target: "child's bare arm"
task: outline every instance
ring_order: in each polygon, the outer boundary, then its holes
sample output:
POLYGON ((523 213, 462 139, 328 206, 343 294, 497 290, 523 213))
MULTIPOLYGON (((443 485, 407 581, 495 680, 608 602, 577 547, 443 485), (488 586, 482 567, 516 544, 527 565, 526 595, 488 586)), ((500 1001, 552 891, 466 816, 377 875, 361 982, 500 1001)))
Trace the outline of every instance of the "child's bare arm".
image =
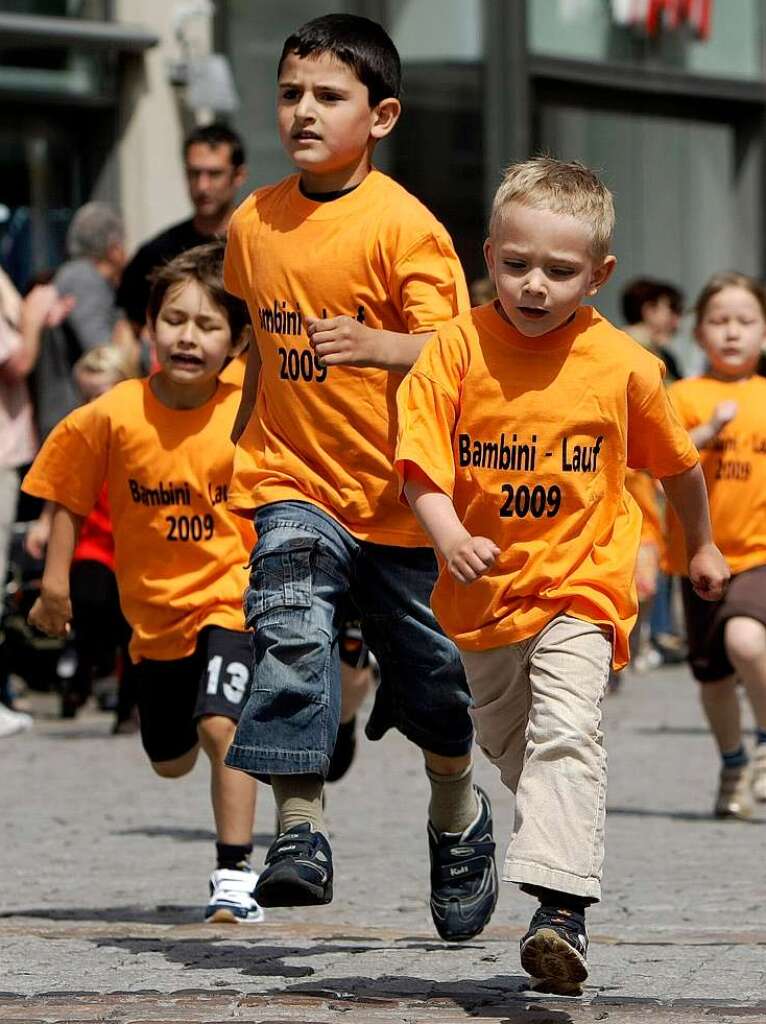
POLYGON ((418 520, 431 539, 437 552, 444 560, 452 576, 462 584, 472 583, 487 571, 494 563, 501 550, 488 538, 471 535, 462 524, 448 495, 434 488, 424 476, 419 474, 408 477, 404 486, 405 495, 418 520))
POLYGON ((38 520, 29 525, 24 542, 25 550, 34 558, 39 560, 43 558, 49 541, 53 514, 55 507, 54 502, 46 501, 38 520))
POLYGON ((256 343, 252 340, 248 351, 246 367, 240 403, 235 419, 231 434, 231 441, 236 445, 245 430, 254 410, 257 396, 261 365, 261 356, 256 343))
POLYGON ((698 449, 704 448, 711 444, 726 424, 736 416, 738 409, 736 402, 732 401, 725 401, 717 404, 710 421, 688 431, 693 442, 698 449))
POLYGON ((408 334, 370 328, 347 315, 326 319, 307 319, 307 329, 310 343, 316 355, 327 365, 347 365, 363 367, 374 367, 395 372, 406 373, 417 359, 424 344, 433 333, 408 334))
POLYGON ((701 467, 697 465, 677 475, 665 478, 660 482, 682 526, 687 553, 689 578, 698 596, 711 601, 720 600, 724 593, 730 576, 728 565, 713 541, 707 494, 704 477, 701 467))
POLYGON ((65 636, 70 632, 71 609, 69 575, 74 550, 82 521, 82 517, 76 515, 62 505, 55 504, 51 524, 51 529, 40 593, 31 610, 28 619, 31 625, 51 636, 65 636))

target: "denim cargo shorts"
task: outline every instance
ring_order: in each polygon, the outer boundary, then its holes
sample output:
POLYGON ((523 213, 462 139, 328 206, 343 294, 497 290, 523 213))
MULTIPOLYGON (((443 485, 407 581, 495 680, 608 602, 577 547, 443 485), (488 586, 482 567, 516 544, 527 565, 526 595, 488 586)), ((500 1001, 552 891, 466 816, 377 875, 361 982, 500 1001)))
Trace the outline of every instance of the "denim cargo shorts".
POLYGON ((339 630, 350 610, 359 619, 364 640, 378 660, 381 678, 366 732, 375 741, 393 726, 421 748, 443 756, 461 756, 471 749, 473 738, 468 687, 457 649, 439 628, 428 603, 438 568, 430 548, 405 548, 358 541, 326 513, 307 503, 290 501, 265 506, 255 515, 258 538, 250 563, 250 584, 244 597, 245 621, 254 634, 254 661, 250 694, 225 762, 261 779, 273 774, 327 774, 338 728, 341 702, 339 630))

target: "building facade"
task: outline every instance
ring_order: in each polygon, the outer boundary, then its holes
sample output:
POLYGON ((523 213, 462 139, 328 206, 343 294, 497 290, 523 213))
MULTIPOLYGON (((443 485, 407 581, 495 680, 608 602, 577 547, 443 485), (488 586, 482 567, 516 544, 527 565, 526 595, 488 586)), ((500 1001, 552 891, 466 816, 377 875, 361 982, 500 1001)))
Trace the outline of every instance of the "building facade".
POLYGON ((27 203, 32 222, 70 208, 92 195, 113 199, 126 213, 131 245, 186 213, 187 208, 179 146, 184 130, 209 112, 190 108, 171 66, 190 54, 214 50, 228 58, 240 103, 226 118, 245 136, 252 188, 288 173, 274 127, 275 67, 285 35, 305 20, 331 10, 353 11, 382 21, 398 45, 404 62, 404 115, 393 136, 381 146, 375 160, 431 206, 452 232, 469 278, 479 276, 488 202, 505 163, 539 151, 599 167, 615 194, 619 219, 614 247, 620 263, 616 281, 598 299, 605 313, 619 321, 619 285, 634 276, 647 274, 678 282, 691 297, 713 270, 734 267, 761 277, 766 271, 764 140, 766 136, 766 6, 759 0, 435 0, 353 0, 329 5, 325 0, 138 0, 57 0, 10 3, 0 0, 0 50, 8 50, 7 22, 14 17, 100 24, 105 38, 58 42, 59 74, 67 73, 70 91, 64 104, 60 84, 48 83, 57 95, 25 93, 19 71, 0 70, 0 104, 12 97, 12 122, 0 130, 0 181, 10 161, 15 192, 0 197, 6 208, 27 203), (24 194, 23 161, 30 184, 24 194))

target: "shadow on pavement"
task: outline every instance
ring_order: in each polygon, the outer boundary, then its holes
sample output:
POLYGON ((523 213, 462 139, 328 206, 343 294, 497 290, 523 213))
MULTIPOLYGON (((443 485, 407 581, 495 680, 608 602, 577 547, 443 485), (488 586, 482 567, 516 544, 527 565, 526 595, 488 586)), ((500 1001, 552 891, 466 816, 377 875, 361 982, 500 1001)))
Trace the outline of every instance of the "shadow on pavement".
POLYGON ((170 904, 157 906, 153 908, 137 905, 91 908, 37 908, 0 912, 0 918, 23 918, 47 920, 62 922, 79 922, 96 923, 101 922, 176 925, 193 923, 201 924, 201 905, 177 905, 170 904))
MULTIPOLYGON (((356 1003, 366 1005, 394 1000, 439 1001, 450 1002, 466 1011, 469 1016, 496 1017, 509 1024, 534 1021, 540 1024, 574 1024, 569 1012, 551 1010, 546 1004, 550 998, 529 992, 529 979, 524 975, 499 975, 480 980, 458 979, 451 981, 437 981, 405 975, 385 976, 378 978, 367 978, 356 976, 337 978, 323 978, 315 982, 301 983, 289 986, 285 993, 291 995, 311 996, 321 999, 335 998, 349 1004, 349 1010, 356 1003), (518 1001, 531 999, 542 1004, 537 1006, 512 1006, 518 1001)), ((571 1002, 578 1007, 583 1005, 581 999, 572 997, 571 1002)), ((555 1002, 565 1001, 560 997, 553 997, 555 1002)))
MULTIPOLYGON (((413 952, 445 954, 445 946, 441 943, 420 942, 407 945, 365 944, 344 945, 319 942, 304 946, 290 946, 268 945, 257 940, 257 936, 250 930, 238 929, 235 937, 212 939, 166 939, 129 937, 97 938, 90 940, 99 948, 113 948, 136 955, 160 954, 169 962, 181 965, 186 970, 197 970, 225 972, 230 976, 232 971, 249 978, 275 977, 292 979, 312 977, 317 970, 307 964, 287 964, 286 960, 303 960, 335 955, 350 957, 372 953, 379 954, 401 953, 405 957, 413 952)), ((400 979, 415 985, 422 985, 426 990, 435 983, 426 980, 400 979)), ((356 978, 356 982, 363 987, 375 985, 370 979, 356 978)), ((332 981, 326 986, 333 988, 336 982, 332 981)))
POLYGON ((124 742, 125 739, 136 739, 132 736, 125 737, 119 736, 114 738, 111 734, 111 719, 102 723, 95 723, 91 726, 84 725, 73 728, 49 729, 44 726, 52 720, 43 720, 42 727, 37 729, 38 734, 47 740, 67 742, 89 740, 108 740, 118 743, 124 742))
POLYGON ((664 810, 655 808, 613 807, 607 807, 607 816, 646 817, 662 818, 682 821, 707 822, 718 825, 724 825, 731 827, 736 825, 749 826, 766 826, 766 818, 741 819, 736 821, 718 818, 711 814, 702 812, 664 810))
MULTIPOLYGON (((165 826, 147 825, 123 830, 114 830, 111 834, 121 836, 139 835, 154 838, 169 838, 184 842, 215 842, 216 834, 213 830, 165 826)), ((274 833, 257 833, 253 835, 254 847, 268 847, 274 839, 274 833)))
MULTIPOLYGON (((697 736, 710 736, 710 729, 706 726, 676 726, 661 724, 654 726, 650 726, 638 727, 633 730, 636 734, 642 735, 697 736)), ((750 735, 754 735, 756 730, 745 728, 741 731, 744 736, 750 735)))

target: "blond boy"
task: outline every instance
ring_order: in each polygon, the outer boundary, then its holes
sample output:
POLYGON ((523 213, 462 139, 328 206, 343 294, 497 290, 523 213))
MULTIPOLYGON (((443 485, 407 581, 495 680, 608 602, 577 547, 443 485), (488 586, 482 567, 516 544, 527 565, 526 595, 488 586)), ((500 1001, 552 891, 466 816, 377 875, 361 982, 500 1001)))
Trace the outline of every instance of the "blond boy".
POLYGON ((485 256, 499 299, 455 318, 430 340, 398 392, 399 436, 396 460, 407 498, 432 540, 442 565, 431 603, 441 626, 458 644, 474 700, 473 718, 480 744, 516 797, 514 830, 503 874, 541 901, 521 945, 522 964, 540 989, 577 992, 587 976, 585 907, 601 898, 607 760, 602 741, 600 706, 611 665, 619 669, 628 660, 628 637, 637 612, 633 574, 642 526, 639 510, 624 488, 626 466, 647 469, 660 479, 684 526, 690 577, 699 595, 713 599, 722 593, 729 570, 712 542, 704 484, 696 450, 674 415, 664 392, 660 362, 584 303, 606 283, 617 261, 608 253, 615 218, 611 195, 594 173, 579 164, 540 158, 510 167, 494 199, 485 256))

